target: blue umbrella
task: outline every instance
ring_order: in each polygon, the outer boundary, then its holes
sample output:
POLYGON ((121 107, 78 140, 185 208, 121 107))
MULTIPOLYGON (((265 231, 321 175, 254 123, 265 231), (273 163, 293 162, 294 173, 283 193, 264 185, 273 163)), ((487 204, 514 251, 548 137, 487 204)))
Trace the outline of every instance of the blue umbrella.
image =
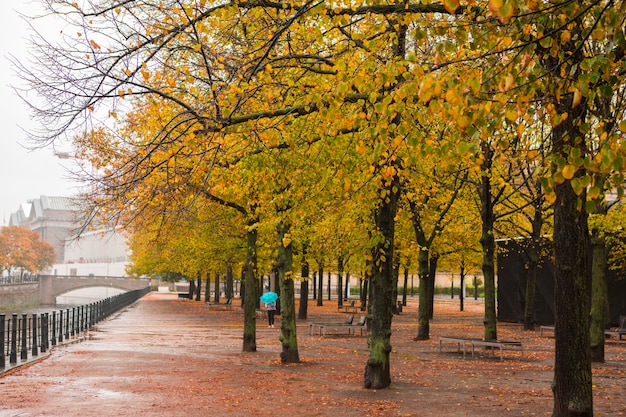
POLYGON ((260 301, 267 304, 268 303, 272 303, 276 301, 279 297, 278 296, 275 292, 270 291, 265 293, 260 297, 260 301))

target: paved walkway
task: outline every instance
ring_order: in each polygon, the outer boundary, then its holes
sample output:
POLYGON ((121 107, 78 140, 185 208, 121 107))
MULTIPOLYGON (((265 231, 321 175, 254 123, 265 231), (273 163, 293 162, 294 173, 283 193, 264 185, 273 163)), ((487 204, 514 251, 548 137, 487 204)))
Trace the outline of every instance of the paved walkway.
MULTIPOLYGON (((463 360, 461 355, 451 351, 439 352, 438 337, 451 334, 478 335, 482 333, 482 307, 477 303, 460 314, 456 303, 451 303, 443 310, 437 310, 445 301, 436 301, 436 318, 431 325, 431 341, 415 342, 416 322, 416 304, 411 304, 393 321, 392 388, 384 390, 367 390, 362 387, 364 365, 369 355, 366 337, 344 335, 331 337, 308 336, 307 322, 298 322, 298 342, 302 364, 280 365, 279 321, 275 329, 269 329, 261 319, 257 327, 257 353, 242 353, 242 311, 236 307, 231 311, 218 311, 201 302, 176 299, 176 295, 152 293, 98 325, 81 341, 56 347, 48 357, 15 369, 0 378, 0 417, 117 417, 121 416, 148 417, 242 416, 247 417, 306 416, 376 417, 399 416, 494 417, 550 414, 552 407, 552 339, 521 331, 520 326, 501 324, 498 335, 510 340, 524 340, 526 351, 524 361, 517 355, 507 356, 503 362, 489 357, 463 360)), ((594 366, 595 415, 624 416, 626 405, 623 394, 626 389, 626 344, 612 344, 608 349, 607 364, 594 366)), ((310 304, 309 317, 314 320, 337 313, 336 304, 328 303, 323 310, 310 304)))
MULTIPOLYGON (((126 415, 157 416, 188 416, 185 405, 189 402, 183 392, 178 399, 171 397, 189 383, 193 383, 194 361, 197 354, 204 361, 211 344, 240 354, 242 344, 235 338, 221 337, 221 333, 215 333, 212 338, 206 331, 217 325, 210 322, 211 315, 193 313, 203 307, 202 303, 181 303, 175 300, 176 295, 152 293, 101 323, 80 339, 56 347, 51 351, 24 365, 15 367, 0 378, 0 417, 64 416, 122 416, 126 415), (193 368, 183 380, 179 379, 189 368, 193 368)), ((219 312, 229 315, 235 313, 219 312)))

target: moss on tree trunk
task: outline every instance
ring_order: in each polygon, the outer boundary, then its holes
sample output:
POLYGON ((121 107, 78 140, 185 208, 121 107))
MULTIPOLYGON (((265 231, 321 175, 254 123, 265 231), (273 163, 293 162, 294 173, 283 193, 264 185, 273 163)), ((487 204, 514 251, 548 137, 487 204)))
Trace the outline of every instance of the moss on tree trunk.
POLYGON ((485 294, 484 311, 484 340, 497 340, 497 327, 495 301, 496 294, 495 289, 495 269, 494 264, 495 242, 493 233, 494 217, 490 176, 493 154, 493 150, 488 142, 484 141, 482 144, 482 154, 484 158, 482 164, 482 170, 483 174, 479 188, 479 193, 481 201, 481 227, 482 231, 480 241, 482 248, 482 269, 483 273, 485 294))
POLYGON ((607 253, 606 242, 597 229, 594 229, 592 233, 592 294, 590 334, 591 358, 592 362, 602 363, 605 362, 605 337, 604 332, 609 321, 609 313, 608 290, 606 281, 607 259, 607 253))
POLYGON ((429 340, 430 306, 429 300, 430 294, 428 290, 430 284, 429 279, 429 269, 428 258, 429 254, 428 250, 420 249, 418 257, 419 295, 418 318, 418 331, 415 340, 429 340))
POLYGON ((296 363, 300 362, 298 350, 296 327, 295 306, 293 263, 293 253, 289 228, 290 227, 281 221, 277 227, 278 237, 278 252, 277 267, 281 298, 281 330, 280 339, 282 346, 282 351, 280 355, 282 363, 296 363))
POLYGON ((258 285, 256 275, 257 251, 257 232, 254 226, 255 222, 249 223, 247 234, 247 249, 244 284, 245 288, 244 309, 243 352, 256 352, 256 309, 257 289, 258 285))
POLYGON ((370 286, 371 296, 370 300, 371 324, 368 340, 370 354, 364 371, 364 387, 374 389, 388 388, 391 383, 390 365, 392 308, 394 301, 393 277, 394 241, 395 218, 397 211, 397 202, 400 188, 398 176, 395 175, 386 182, 384 197, 375 211, 376 239, 377 243, 372 250, 372 270, 370 280, 370 286))

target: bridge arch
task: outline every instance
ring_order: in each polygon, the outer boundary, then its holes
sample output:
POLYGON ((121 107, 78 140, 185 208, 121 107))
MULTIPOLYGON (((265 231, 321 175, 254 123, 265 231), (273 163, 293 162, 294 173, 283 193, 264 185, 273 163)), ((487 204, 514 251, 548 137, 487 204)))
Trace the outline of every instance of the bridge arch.
POLYGON ((39 277, 39 298, 40 304, 51 305, 56 304, 56 298, 72 291, 90 288, 109 288, 119 290, 123 292, 134 290, 142 289, 150 285, 150 279, 121 278, 115 277, 77 276, 49 275, 43 275, 39 277))

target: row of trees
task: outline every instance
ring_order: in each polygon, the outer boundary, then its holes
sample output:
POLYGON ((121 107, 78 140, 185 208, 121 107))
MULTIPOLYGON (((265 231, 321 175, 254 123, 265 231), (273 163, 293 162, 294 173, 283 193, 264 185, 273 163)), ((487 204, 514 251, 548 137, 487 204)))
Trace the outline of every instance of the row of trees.
POLYGON ((19 272, 20 279, 25 272, 36 273, 52 265, 56 258, 54 247, 41 239, 38 233, 24 227, 14 226, 5 226, 0 229, 0 277, 6 272, 9 276, 15 271, 19 272))
MULTIPOLYGON (((43 101, 33 108, 44 129, 31 132, 40 146, 70 134, 91 183, 87 197, 91 204, 85 224, 95 219, 122 223, 132 234, 136 269, 142 272, 169 270, 189 274, 243 265, 246 296, 256 292, 259 271, 277 270, 282 294, 282 360, 299 361, 295 332, 294 277, 308 277, 308 264, 314 261, 321 273, 335 259, 337 269, 367 277, 372 324, 363 384, 370 389, 390 386, 391 320, 399 265, 417 265, 421 289, 430 289, 439 262, 453 263, 463 270, 481 266, 485 287, 485 339, 497 339, 494 254, 496 237, 526 236, 533 259, 538 259, 542 235, 553 235, 556 288, 555 417, 593 415, 589 311, 605 324, 604 309, 591 310, 587 272, 590 213, 602 220, 614 216, 605 195, 612 189, 622 199, 625 163, 624 77, 626 70, 623 1, 518 2, 501 0, 433 3, 389 2, 242 1, 214 3, 203 0, 135 1, 47 1, 49 12, 66 23, 60 44, 34 37, 35 65, 20 65, 21 74, 43 101)), ((243 350, 256 351, 254 315, 257 297, 245 296, 243 350)), ((421 290, 417 340, 428 338, 433 293, 421 290)), ((607 222, 593 222, 594 243, 607 254, 607 222)))

